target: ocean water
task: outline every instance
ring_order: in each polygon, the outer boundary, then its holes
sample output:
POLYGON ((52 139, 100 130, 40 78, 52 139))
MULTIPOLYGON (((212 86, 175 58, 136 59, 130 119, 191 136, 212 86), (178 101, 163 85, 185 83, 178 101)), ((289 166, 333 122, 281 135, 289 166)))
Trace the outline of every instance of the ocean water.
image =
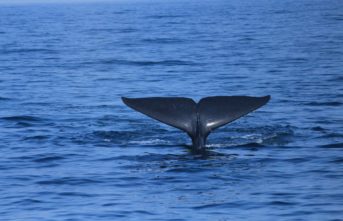
POLYGON ((90 220, 276 220, 343 220, 343 2, 338 0, 232 1, 217 0, 211 1, 126 1, 106 3, 0 5, 0 220, 59 220, 67 221, 90 220), (220 95, 243 95, 260 96, 269 94, 273 97, 267 105, 243 118, 212 133, 208 140, 209 153, 205 155, 193 155, 186 147, 192 143, 185 133, 164 125, 130 109, 121 102, 120 97, 183 96, 198 100, 202 97, 220 95))

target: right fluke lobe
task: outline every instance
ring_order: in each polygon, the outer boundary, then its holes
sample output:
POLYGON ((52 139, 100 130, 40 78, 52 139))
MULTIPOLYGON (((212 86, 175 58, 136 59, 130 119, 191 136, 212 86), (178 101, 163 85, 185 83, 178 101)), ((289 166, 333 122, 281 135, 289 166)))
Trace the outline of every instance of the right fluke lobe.
POLYGON ((198 105, 198 112, 200 116, 200 121, 206 132, 206 134, 209 133, 215 129, 225 125, 259 108, 264 105, 270 100, 270 96, 259 97, 239 96, 217 96, 213 97, 208 97, 201 99, 198 105))

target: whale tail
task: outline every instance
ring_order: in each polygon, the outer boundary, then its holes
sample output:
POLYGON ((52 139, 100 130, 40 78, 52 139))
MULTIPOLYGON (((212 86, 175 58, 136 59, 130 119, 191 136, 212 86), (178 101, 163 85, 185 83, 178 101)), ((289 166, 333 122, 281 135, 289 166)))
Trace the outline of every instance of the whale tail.
POLYGON ((184 131, 191 137, 194 149, 201 149, 205 147, 207 137, 212 131, 233 121, 259 108, 264 105, 270 100, 270 96, 259 97, 241 96, 216 96, 214 97, 207 97, 202 99, 197 103, 190 98, 176 97, 160 97, 138 98, 128 98, 122 97, 123 102, 128 106, 135 110, 144 114, 161 122, 177 128, 184 131))

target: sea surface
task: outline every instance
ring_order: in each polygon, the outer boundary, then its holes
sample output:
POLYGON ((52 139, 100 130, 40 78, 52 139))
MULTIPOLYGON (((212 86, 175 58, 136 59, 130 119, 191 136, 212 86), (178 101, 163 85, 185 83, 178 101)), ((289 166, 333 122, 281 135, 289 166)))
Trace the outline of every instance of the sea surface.
POLYGON ((343 1, 337 0, 262 0, 146 1, 129 0, 103 3, 53 4, 0 4, 0 221, 12 221, 157 220, 167 221, 290 220, 343 220, 343 1), (208 154, 196 155, 189 151, 190 140, 185 133, 160 123, 128 108, 121 101, 121 96, 133 97, 166 96, 190 97, 197 101, 203 97, 216 95, 245 95, 256 96, 271 95, 272 99, 266 106, 212 133, 208 140, 208 154))

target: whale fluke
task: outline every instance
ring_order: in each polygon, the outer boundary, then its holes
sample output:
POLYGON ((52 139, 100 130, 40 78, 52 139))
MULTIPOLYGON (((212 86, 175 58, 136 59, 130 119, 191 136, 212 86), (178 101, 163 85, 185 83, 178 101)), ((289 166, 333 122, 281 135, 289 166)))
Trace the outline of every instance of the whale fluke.
POLYGON ((159 97, 137 98, 128 98, 122 97, 123 102, 129 107, 159 121, 182 130, 186 132, 191 137, 193 146, 196 149, 203 149, 206 143, 206 139, 212 131, 241 117, 253 111, 266 104, 270 100, 270 96, 259 97, 241 96, 216 96, 214 97, 207 97, 202 99, 197 103, 190 98, 176 97, 159 97))

